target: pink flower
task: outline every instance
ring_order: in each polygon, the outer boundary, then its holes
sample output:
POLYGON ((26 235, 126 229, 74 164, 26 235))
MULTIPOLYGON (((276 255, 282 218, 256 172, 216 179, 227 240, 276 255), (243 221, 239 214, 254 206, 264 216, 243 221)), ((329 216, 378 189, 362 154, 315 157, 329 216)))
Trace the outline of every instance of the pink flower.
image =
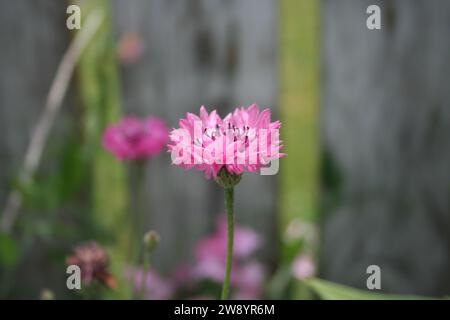
POLYGON ((144 282, 142 278, 144 275, 143 268, 129 268, 126 272, 126 277, 133 281, 135 292, 141 292, 142 288, 142 284, 144 283, 144 293, 146 299, 153 300, 164 300, 169 299, 175 294, 175 289, 173 285, 168 281, 163 278, 155 272, 151 270, 145 273, 145 277, 144 282))
MULTIPOLYGON (((225 266, 227 247, 227 230, 225 217, 221 216, 218 220, 217 227, 217 231, 213 234, 199 241, 195 249, 195 255, 197 262, 193 272, 195 277, 199 278, 208 279, 220 283, 222 282, 225 271, 225 266)), ((250 229, 236 225, 234 235, 234 250, 233 254, 234 262, 233 268, 238 268, 239 262, 251 256, 261 245, 261 238, 257 233, 250 229)), ((237 281, 233 274, 232 281, 237 281)))
POLYGON ((77 265, 81 270, 81 275, 83 282, 87 285, 91 284, 95 280, 97 280, 110 288, 116 288, 116 279, 111 274, 108 269, 110 264, 109 256, 105 249, 100 246, 94 241, 90 241, 79 245, 74 248, 72 255, 66 258, 66 265, 77 265))
POLYGON ((144 119, 140 119, 136 117, 127 117, 117 124, 109 126, 105 131, 103 137, 103 143, 105 148, 121 160, 140 160, 152 157, 160 153, 163 149, 168 139, 168 130, 164 121, 155 117, 151 117, 144 119))
POLYGON ((304 254, 296 258, 293 263, 292 268, 293 275, 299 280, 303 280, 311 277, 315 275, 316 268, 315 264, 311 256, 304 254))
MULTIPOLYGON (((225 264, 224 262, 226 257, 220 257, 213 254, 212 255, 203 257, 200 261, 199 259, 193 270, 193 275, 195 279, 207 279, 217 283, 222 283, 225 272, 225 264)), ((235 277, 233 273, 231 281, 234 283, 235 277)), ((233 269, 236 269, 236 265, 234 262, 233 269)))
MULTIPOLYGON (((195 255, 199 260, 212 255, 223 258, 225 261, 227 246, 227 222, 225 216, 220 216, 217 221, 217 231, 213 234, 201 240, 197 245, 195 251, 195 255)), ((256 232, 248 228, 237 225, 235 225, 234 236, 234 251, 233 253, 235 258, 247 258, 257 250, 261 245, 261 238, 256 232)))
POLYGON ((229 173, 240 175, 245 171, 254 172, 269 165, 270 162, 286 155, 279 152, 282 147, 282 142, 279 138, 279 130, 282 124, 278 121, 271 122, 271 111, 267 109, 260 111, 258 105, 254 104, 247 108, 242 107, 229 114, 222 120, 215 110, 209 114, 202 105, 199 116, 189 113, 186 118, 179 121, 180 128, 171 130, 170 137, 169 150, 172 154, 173 163, 185 169, 195 168, 200 171, 204 171, 207 178, 216 178, 221 168, 225 167, 229 173))
POLYGON ((265 275, 264 267, 258 262, 253 261, 248 263, 247 263, 239 268, 237 273, 236 288, 236 292, 233 297, 236 299, 258 299, 262 297, 263 293, 263 286, 265 275))

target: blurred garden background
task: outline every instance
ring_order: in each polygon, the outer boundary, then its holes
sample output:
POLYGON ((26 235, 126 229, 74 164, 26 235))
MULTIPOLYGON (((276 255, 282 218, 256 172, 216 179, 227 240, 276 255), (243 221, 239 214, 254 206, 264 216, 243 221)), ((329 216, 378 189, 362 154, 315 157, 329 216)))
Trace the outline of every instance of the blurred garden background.
POLYGON ((0 299, 127 299, 218 298, 220 289, 214 257, 209 256, 226 241, 223 228, 224 202, 222 191, 214 181, 205 179, 202 173, 186 171, 172 165, 167 148, 138 167, 111 154, 102 143, 105 129, 129 116, 161 118, 171 130, 188 111, 197 114, 202 104, 224 116, 235 108, 256 103, 272 110, 272 120, 282 120, 281 137, 287 157, 280 160, 279 173, 271 177, 249 172, 236 188, 236 249, 243 251, 236 265, 231 297, 246 299, 327 299, 443 297, 450 295, 450 58, 450 2, 443 0, 188 0, 88 0, 82 1, 34 0, 0 1, 0 299), (68 290, 66 265, 89 254, 99 258, 102 270, 83 283, 83 290, 68 290), (149 264, 143 260, 141 235, 132 219, 138 207, 144 213, 139 225, 142 231, 155 230, 159 236, 149 264), (81 30, 68 30, 66 8, 73 3, 81 7, 81 30), (381 8, 381 30, 368 30, 366 8, 374 3, 381 8), (381 271, 381 290, 367 291, 367 266, 378 265, 381 271))

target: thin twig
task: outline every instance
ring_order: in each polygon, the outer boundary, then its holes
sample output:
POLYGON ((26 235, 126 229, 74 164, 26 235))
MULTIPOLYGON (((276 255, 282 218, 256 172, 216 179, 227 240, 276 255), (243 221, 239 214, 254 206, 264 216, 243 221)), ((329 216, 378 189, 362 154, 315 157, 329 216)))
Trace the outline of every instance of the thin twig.
MULTIPOLYGON (((19 175, 19 179, 20 183, 29 183, 40 163, 43 151, 56 116, 60 109, 74 70, 77 63, 82 53, 89 43, 101 25, 103 18, 103 14, 99 11, 95 11, 89 15, 81 29, 77 34, 64 55, 59 65, 46 99, 44 109, 35 127, 31 134, 30 141, 25 155, 23 167, 19 175)), ((15 221, 22 203, 22 195, 15 187, 10 193, 7 198, 0 224, 0 230, 9 233, 15 221)))

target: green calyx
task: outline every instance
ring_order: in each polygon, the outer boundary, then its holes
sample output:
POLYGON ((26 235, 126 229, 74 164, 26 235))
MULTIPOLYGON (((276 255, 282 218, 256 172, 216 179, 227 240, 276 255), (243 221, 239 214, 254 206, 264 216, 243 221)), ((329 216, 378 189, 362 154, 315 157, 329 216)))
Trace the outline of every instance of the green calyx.
POLYGON ((237 185, 240 181, 242 176, 242 174, 238 175, 233 174, 229 172, 228 171, 224 166, 219 172, 217 176, 216 181, 219 185, 226 189, 232 188, 237 185))

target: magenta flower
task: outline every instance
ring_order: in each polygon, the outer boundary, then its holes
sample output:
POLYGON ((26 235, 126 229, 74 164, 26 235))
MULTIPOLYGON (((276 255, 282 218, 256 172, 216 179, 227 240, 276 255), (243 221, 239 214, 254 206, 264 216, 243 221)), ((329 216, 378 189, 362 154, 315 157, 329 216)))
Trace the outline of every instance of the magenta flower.
MULTIPOLYGON (((215 110, 209 114, 202 105, 199 116, 189 113, 186 118, 179 121, 180 128, 172 130, 170 134, 170 142, 168 146, 174 164, 186 169, 196 168, 197 170, 204 171, 206 178, 214 178, 218 184, 224 188, 227 217, 227 238, 225 271, 221 299, 228 299, 230 291, 231 271, 233 266, 234 222, 234 188, 240 181, 244 171, 253 172, 269 166, 272 160, 277 160, 286 155, 279 152, 282 148, 282 142, 279 138, 279 130, 282 124, 278 121, 271 122, 271 113, 269 109, 261 110, 254 104, 247 108, 242 107, 237 109, 222 119, 215 110)), ((269 170, 270 174, 276 173, 277 166, 275 172, 269 170)), ((216 264, 210 264, 216 268, 216 264)), ((267 171, 261 173, 266 175, 267 171)))
POLYGON ((254 172, 268 165, 271 161, 286 155, 280 152, 283 143, 279 138, 279 130, 282 124, 278 121, 271 122, 271 111, 267 109, 260 111, 258 105, 254 104, 247 108, 238 108, 222 120, 215 110, 209 114, 202 105, 199 116, 189 113, 186 118, 179 121, 180 128, 172 130, 168 147, 172 154, 172 159, 174 164, 186 169, 196 168, 197 170, 204 171, 207 178, 217 178, 219 171, 225 167, 230 174, 239 175, 245 171, 254 172))
POLYGON ((103 142, 105 148, 121 160, 140 160, 150 158, 160 153, 163 149, 168 140, 168 130, 164 121, 155 117, 151 117, 144 119, 140 119, 136 117, 128 117, 123 119, 120 123, 110 126, 104 131, 103 142))

